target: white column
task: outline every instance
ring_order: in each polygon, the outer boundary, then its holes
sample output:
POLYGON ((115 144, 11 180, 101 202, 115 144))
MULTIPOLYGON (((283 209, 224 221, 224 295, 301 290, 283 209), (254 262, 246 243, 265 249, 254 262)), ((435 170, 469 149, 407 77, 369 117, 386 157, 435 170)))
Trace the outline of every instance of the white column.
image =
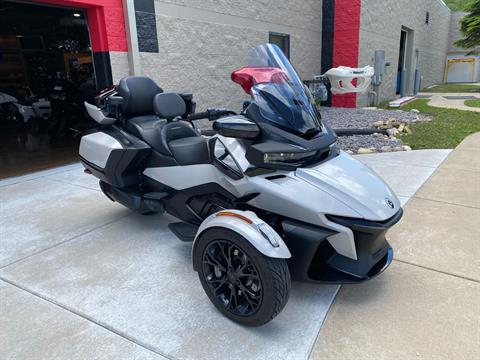
POLYGON ((141 75, 141 68, 137 34, 137 30, 135 13, 134 0, 123 0, 123 6, 125 22, 125 27, 127 39, 130 74, 136 76, 141 75))

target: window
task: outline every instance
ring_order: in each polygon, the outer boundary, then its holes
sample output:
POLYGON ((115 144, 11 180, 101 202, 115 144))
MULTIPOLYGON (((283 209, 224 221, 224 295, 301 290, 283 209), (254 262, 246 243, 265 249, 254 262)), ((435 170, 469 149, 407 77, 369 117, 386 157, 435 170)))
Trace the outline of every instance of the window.
POLYGON ((290 36, 287 34, 271 32, 269 34, 269 43, 275 44, 284 52, 285 56, 289 59, 290 51, 290 36))
POLYGON ((427 10, 425 20, 425 24, 426 24, 428 25, 430 21, 430 14, 427 10))

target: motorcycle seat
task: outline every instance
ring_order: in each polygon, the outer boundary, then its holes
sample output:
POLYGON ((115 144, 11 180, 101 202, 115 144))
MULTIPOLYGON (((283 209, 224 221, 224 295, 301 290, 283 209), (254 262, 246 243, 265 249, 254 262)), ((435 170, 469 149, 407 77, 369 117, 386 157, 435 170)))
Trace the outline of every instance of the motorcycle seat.
POLYGON ((165 155, 173 157, 179 165, 188 165, 202 163, 209 163, 210 161, 207 143, 203 137, 186 122, 182 121, 169 122, 154 115, 146 115, 132 118, 127 120, 127 131, 146 142, 155 150, 165 155))
POLYGON ((144 141, 151 146, 156 150, 167 154, 160 139, 160 126, 168 121, 164 119, 160 119, 157 115, 144 115, 127 119, 126 124, 126 130, 140 139, 144 141))
POLYGON ((119 95, 125 99, 121 109, 126 119, 126 130, 148 144, 156 151, 164 155, 173 157, 179 165, 186 165, 210 162, 207 142, 188 122, 171 120, 186 113, 186 104, 182 97, 175 93, 165 93, 151 78, 131 76, 121 79, 118 88, 119 95))

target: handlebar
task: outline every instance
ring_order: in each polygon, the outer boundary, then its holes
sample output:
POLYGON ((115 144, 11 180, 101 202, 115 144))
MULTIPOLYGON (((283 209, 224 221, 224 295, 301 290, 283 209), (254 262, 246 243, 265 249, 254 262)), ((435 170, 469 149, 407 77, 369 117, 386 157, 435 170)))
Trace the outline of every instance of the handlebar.
POLYGON ((218 119, 224 116, 231 115, 237 115, 237 113, 231 110, 225 109, 216 109, 211 108, 206 110, 208 111, 191 114, 188 115, 187 120, 190 121, 198 120, 203 119, 208 119, 209 121, 213 121, 218 119))
POLYGON ((204 130, 200 130, 200 134, 206 136, 213 136, 217 134, 218 132, 216 130, 208 129, 202 129, 204 130))
POLYGON ((199 113, 190 114, 187 116, 187 120, 191 121, 198 120, 210 117, 208 112, 201 112, 199 113))

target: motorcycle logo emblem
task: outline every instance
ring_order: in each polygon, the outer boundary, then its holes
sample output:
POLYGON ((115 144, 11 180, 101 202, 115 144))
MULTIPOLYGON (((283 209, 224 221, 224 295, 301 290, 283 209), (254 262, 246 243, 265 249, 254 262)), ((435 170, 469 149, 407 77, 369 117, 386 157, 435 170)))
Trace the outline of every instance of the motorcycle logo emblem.
POLYGON ((385 202, 387 206, 389 206, 392 210, 394 207, 394 203, 389 198, 385 198, 385 202))

